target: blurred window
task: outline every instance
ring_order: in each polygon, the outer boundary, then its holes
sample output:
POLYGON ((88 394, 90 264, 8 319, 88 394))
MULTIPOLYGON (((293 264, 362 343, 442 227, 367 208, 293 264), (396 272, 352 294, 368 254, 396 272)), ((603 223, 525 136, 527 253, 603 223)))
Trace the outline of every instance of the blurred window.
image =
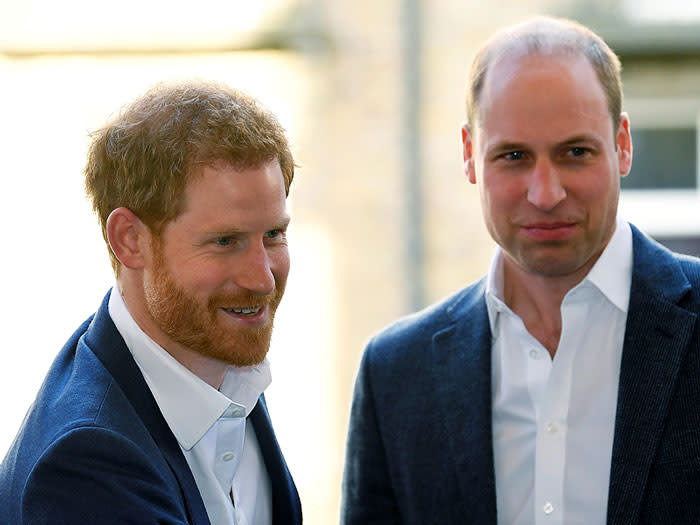
POLYGON ((630 114, 633 145, 633 160, 631 173, 621 181, 621 212, 624 217, 667 246, 677 251, 695 255, 700 254, 700 185, 698 181, 700 168, 698 123, 700 119, 700 98, 632 98, 625 102, 626 110, 630 114))
POLYGON ((634 151, 634 163, 632 175, 622 180, 622 189, 651 190, 665 189, 682 190, 695 190, 698 186, 698 136, 696 127, 659 128, 645 128, 637 129, 633 127, 632 132, 634 151))

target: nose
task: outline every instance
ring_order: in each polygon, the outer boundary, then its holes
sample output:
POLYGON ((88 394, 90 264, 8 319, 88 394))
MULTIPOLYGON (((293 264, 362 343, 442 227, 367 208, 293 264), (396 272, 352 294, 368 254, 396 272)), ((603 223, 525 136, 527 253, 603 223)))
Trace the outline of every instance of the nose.
POLYGON ((270 258, 264 245, 262 240, 250 241, 246 250, 242 255, 242 258, 237 262, 238 266, 235 280, 237 285, 259 295, 266 295, 272 293, 275 288, 275 279, 271 267, 270 258))
POLYGON ((528 190, 528 201, 538 208, 544 211, 550 211, 566 198, 567 193, 562 183, 560 175, 549 159, 538 159, 529 178, 527 192, 528 190))

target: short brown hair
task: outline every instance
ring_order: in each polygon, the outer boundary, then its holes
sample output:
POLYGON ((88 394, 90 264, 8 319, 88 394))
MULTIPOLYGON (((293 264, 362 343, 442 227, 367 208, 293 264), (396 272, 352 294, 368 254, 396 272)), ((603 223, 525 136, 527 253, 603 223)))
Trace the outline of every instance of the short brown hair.
POLYGON ((172 84, 159 84, 124 108, 117 117, 102 128, 91 134, 92 139, 85 171, 85 188, 100 222, 115 273, 119 274, 119 262, 109 246, 106 225, 110 212, 119 207, 126 207, 139 217, 155 235, 159 235, 166 224, 182 212, 186 184, 196 173, 199 165, 220 161, 230 163, 236 170, 256 167, 275 159, 279 161, 287 195, 293 178, 295 166, 284 131, 274 115, 262 107, 254 98, 222 84, 196 81, 172 84))
POLYGON ((609 110, 613 123, 613 134, 619 126, 622 107, 622 97, 621 66, 619 58, 599 36, 581 24, 567 19, 547 17, 537 17, 497 32, 477 51, 471 66, 468 79, 466 101, 468 126, 473 129, 477 119, 479 99, 489 68, 501 57, 507 54, 522 56, 541 54, 566 54, 585 57, 593 67, 606 95, 609 110))

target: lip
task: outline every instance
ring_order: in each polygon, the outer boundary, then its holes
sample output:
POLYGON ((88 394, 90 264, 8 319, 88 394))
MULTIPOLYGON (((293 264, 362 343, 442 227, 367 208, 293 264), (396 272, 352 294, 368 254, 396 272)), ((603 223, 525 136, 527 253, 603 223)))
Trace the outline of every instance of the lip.
POLYGON ((536 240, 545 241, 554 241, 565 240, 571 236, 576 228, 576 223, 564 222, 555 222, 551 223, 537 223, 522 225, 521 228, 525 233, 528 236, 536 240))
POLYGON ((269 305, 265 304, 266 305, 260 305, 260 309, 255 315, 245 315, 232 312, 229 309, 222 307, 218 310, 227 318, 235 322, 250 325, 255 325, 264 323, 267 319, 269 310, 269 305))

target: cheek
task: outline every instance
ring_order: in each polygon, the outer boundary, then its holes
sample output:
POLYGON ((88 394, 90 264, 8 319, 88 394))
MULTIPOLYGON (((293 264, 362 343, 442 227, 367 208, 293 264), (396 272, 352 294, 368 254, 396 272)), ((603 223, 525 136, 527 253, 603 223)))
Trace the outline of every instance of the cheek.
POLYGON ((498 221, 500 217, 505 217, 516 208, 520 200, 526 199, 526 191, 512 183, 508 183, 501 179, 489 181, 481 187, 481 201, 485 211, 492 220, 498 221))
POLYGON ((611 175, 596 178, 580 179, 582 183, 578 185, 571 184, 569 193, 574 196, 583 204, 594 210, 596 209, 601 213, 612 205, 616 205, 619 199, 620 187, 620 182, 618 177, 611 175))
POLYGON ((285 247, 270 254, 270 268, 277 281, 286 282, 287 277, 290 269, 290 256, 287 248, 285 247))
POLYGON ((188 270, 181 272, 180 285, 186 288, 192 294, 196 296, 204 296, 224 286, 230 279, 230 266, 222 262, 200 261, 196 264, 188 265, 188 270))

